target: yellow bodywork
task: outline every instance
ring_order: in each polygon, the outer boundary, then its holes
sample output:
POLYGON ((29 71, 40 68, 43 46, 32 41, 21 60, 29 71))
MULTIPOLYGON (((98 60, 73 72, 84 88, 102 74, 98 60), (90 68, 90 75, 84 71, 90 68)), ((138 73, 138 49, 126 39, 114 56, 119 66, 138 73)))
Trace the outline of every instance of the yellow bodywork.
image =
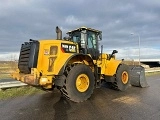
MULTIPOLYGON (((71 55, 72 57, 72 54, 70 53, 63 53, 61 50, 61 44, 62 40, 41 40, 40 42, 40 46, 39 50, 40 48, 38 60, 37 66, 38 64, 37 68, 39 71, 46 75, 51 75, 55 74, 54 75, 58 74, 58 73, 66 61, 71 55), (53 57, 57 57, 56 58, 54 62, 54 65, 51 67, 53 67, 51 71, 48 71, 49 59, 53 57), (50 47, 52 46, 57 46, 57 50, 58 52, 54 55, 49 54, 50 52, 50 47)), ((72 42, 67 41, 63 41, 63 43, 70 43, 72 42)))
MULTIPOLYGON (((19 80, 28 84, 42 86, 45 88, 52 88, 52 85, 54 85, 54 79, 56 75, 59 75, 60 71, 64 68, 66 64, 71 63, 69 64, 78 63, 89 65, 93 72, 94 72, 94 64, 101 68, 101 75, 113 76, 116 72, 117 68, 121 62, 121 61, 116 60, 113 58, 110 59, 112 60, 108 60, 108 56, 109 55, 105 54, 100 55, 98 60, 92 60, 90 55, 82 56, 84 55, 78 55, 76 56, 75 54, 79 53, 77 44, 70 41, 56 40, 40 40, 38 57, 37 66, 36 68, 31 68, 31 73, 29 74, 23 74, 18 71, 12 74, 13 78, 19 80), (76 49, 75 53, 69 53, 63 52, 63 50, 61 48, 61 43, 70 44, 71 44, 75 45, 77 49, 76 49), (51 51, 53 48, 54 52, 51 51)), ((79 80, 77 83, 77 87, 79 82, 79 80)), ((79 90, 82 91, 84 90, 79 90)))
POLYGON ((101 73, 102 75, 113 76, 116 72, 117 68, 121 62, 120 60, 116 60, 113 58, 110 59, 112 60, 108 60, 108 56, 110 55, 106 54, 102 54, 101 56, 100 54, 99 60, 97 62, 97 66, 101 68, 101 73))
MULTIPOLYGON (((54 75, 58 75, 58 74, 60 70, 66 62, 68 58, 72 56, 74 54, 68 53, 63 53, 61 50, 61 46, 62 40, 40 40, 39 43, 40 43, 38 56, 37 67, 31 69, 31 73, 29 74, 25 74, 19 73, 19 70, 12 74, 12 77, 23 82, 28 83, 26 84, 37 85, 41 85, 47 88, 51 88, 52 87, 54 75), (52 55, 50 49, 51 47, 52 46, 57 46, 57 52, 53 54, 52 55), (50 62, 52 61, 53 63, 51 64, 50 62), (53 58, 55 58, 54 61, 53 60, 53 58)), ((63 43, 74 44, 73 42, 65 41, 63 41, 63 43)))

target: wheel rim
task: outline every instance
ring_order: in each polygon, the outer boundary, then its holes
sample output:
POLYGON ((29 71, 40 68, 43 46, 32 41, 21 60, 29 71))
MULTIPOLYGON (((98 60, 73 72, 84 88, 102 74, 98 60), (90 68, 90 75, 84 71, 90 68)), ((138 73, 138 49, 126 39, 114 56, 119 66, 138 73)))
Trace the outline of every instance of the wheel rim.
POLYGON ((89 85, 89 79, 87 75, 83 74, 82 74, 78 76, 76 80, 76 87, 79 92, 84 92, 88 89, 89 85))
POLYGON ((128 74, 125 70, 122 74, 122 80, 123 84, 126 84, 128 81, 128 74))

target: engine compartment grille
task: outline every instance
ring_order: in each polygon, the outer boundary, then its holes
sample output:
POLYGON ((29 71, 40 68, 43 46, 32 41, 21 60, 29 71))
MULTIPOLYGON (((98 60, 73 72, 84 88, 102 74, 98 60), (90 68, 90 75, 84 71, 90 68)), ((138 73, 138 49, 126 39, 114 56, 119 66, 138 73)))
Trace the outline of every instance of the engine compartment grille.
POLYGON ((35 67, 37 66, 37 62, 39 49, 39 42, 37 41, 31 41, 29 42, 25 42, 25 43, 21 45, 20 55, 19 58, 18 67, 20 71, 20 73, 24 73, 27 74, 31 73, 31 68, 35 67))

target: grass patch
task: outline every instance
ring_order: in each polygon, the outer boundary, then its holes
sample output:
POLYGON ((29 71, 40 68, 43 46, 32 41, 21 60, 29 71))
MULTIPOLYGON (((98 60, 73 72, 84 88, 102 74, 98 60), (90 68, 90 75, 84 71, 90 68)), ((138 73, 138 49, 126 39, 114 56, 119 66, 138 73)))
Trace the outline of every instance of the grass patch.
POLYGON ((7 79, 11 78, 11 75, 9 74, 0 74, 0 79, 7 79))
POLYGON ((29 86, 25 86, 25 87, 14 88, 3 90, 0 91, 0 99, 2 100, 6 99, 20 96, 29 95, 40 93, 44 93, 44 91, 40 89, 38 89, 34 87, 29 86))
POLYGON ((146 77, 147 76, 157 75, 160 74, 160 72, 151 72, 149 73, 145 73, 146 77))

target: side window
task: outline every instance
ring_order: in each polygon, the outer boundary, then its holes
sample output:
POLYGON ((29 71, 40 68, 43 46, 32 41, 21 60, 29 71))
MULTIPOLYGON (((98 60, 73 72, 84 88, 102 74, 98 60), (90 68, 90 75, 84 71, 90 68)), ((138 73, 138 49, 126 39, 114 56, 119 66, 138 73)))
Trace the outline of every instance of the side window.
POLYGON ((88 47, 91 48, 95 48, 96 50, 96 38, 95 33, 89 32, 88 37, 88 47))
POLYGON ((80 33, 76 32, 71 34, 72 37, 71 37, 74 43, 75 42, 79 42, 80 40, 80 33))
POLYGON ((80 40, 80 36, 73 36, 73 41, 75 42, 79 42, 80 40))
POLYGON ((93 48, 93 45, 92 40, 93 42, 92 36, 89 35, 88 40, 88 48, 93 48))

